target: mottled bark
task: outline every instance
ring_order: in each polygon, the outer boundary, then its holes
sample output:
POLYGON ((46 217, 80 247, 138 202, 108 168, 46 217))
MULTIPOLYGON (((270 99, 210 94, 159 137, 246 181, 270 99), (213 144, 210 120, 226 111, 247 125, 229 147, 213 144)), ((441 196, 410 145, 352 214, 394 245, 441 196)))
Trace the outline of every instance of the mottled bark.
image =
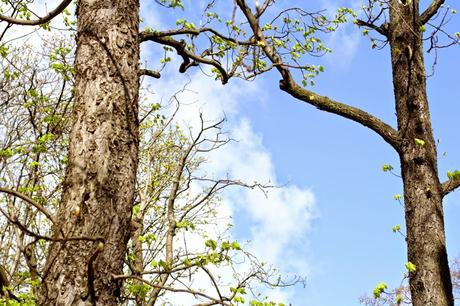
POLYGON ((138 91, 139 85, 138 0, 79 0, 77 4, 78 26, 76 60, 76 97, 73 115, 74 123, 70 138, 69 156, 62 201, 58 213, 59 225, 54 225, 53 232, 55 237, 83 236, 93 238, 100 237, 105 243, 86 241, 73 241, 51 244, 39 297, 39 305, 116 305, 121 285, 112 279, 112 274, 121 274, 129 235, 138 153, 138 91))
POLYGON ((446 248, 442 200, 443 196, 443 189, 438 177, 436 146, 430 121, 429 109, 426 91, 426 81, 423 54, 421 23, 419 16, 419 0, 414 0, 405 6, 398 0, 393 0, 391 7, 391 19, 389 33, 389 40, 391 47, 393 78, 399 134, 402 139, 402 143, 399 149, 404 187, 405 212, 408 250, 408 260, 416 265, 416 271, 410 274, 409 280, 413 306, 450 306, 454 305, 446 248))

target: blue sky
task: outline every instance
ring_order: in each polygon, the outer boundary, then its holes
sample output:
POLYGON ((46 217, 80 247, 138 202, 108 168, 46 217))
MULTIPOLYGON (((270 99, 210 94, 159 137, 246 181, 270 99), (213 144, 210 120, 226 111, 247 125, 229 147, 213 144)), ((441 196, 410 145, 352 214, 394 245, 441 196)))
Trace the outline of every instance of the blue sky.
MULTIPOLYGON (((403 237, 392 232, 392 227, 398 223, 404 228, 403 208, 392 198, 403 191, 400 179, 381 170, 382 164, 392 164, 398 173, 399 164, 396 153, 378 136, 369 130, 351 121, 320 111, 281 92, 278 87, 279 75, 271 72, 250 83, 232 79, 225 87, 194 69, 184 76, 177 73, 179 62, 176 58, 162 73, 162 79, 147 81, 155 92, 153 99, 166 99, 190 80, 189 91, 180 96, 182 102, 197 102, 184 108, 178 118, 189 125, 195 125, 198 111, 203 112, 207 118, 221 118, 224 113, 227 118, 226 129, 239 141, 210 157, 209 170, 221 174, 229 173, 235 177, 251 180, 268 181, 283 187, 269 191, 267 199, 259 193, 233 190, 224 195, 225 206, 222 212, 232 217, 235 224, 233 234, 236 239, 253 241, 250 249, 262 259, 271 262, 287 274, 296 273, 307 277, 306 288, 301 286, 272 292, 271 297, 283 299, 294 306, 356 306, 361 295, 370 294, 377 283, 385 280, 391 288, 400 284, 406 261, 406 249, 403 237)), ((388 48, 379 51, 371 49, 368 39, 362 37, 359 30, 350 25, 331 37, 327 41, 334 51, 332 55, 316 60, 323 64, 327 70, 317 79, 316 91, 340 101, 357 106, 377 116, 394 126, 395 122, 393 93, 388 48)), ((460 109, 460 90, 458 90, 459 46, 439 51, 435 75, 427 80, 434 132, 439 141, 439 170, 445 180, 447 170, 460 169, 460 150, 458 120, 460 109)), ((456 223, 460 218, 460 190, 445 198, 445 211, 448 251, 451 259, 460 254, 459 228, 456 223)), ((154 1, 142 1, 141 13, 146 25, 156 29, 166 29, 175 24, 176 12, 159 8, 154 1)), ((159 51, 151 44, 143 47, 142 62, 152 69, 158 62, 159 51)), ((315 8, 332 8, 336 6, 360 7, 361 1, 320 0, 314 3, 315 8)), ((196 18, 206 2, 186 0, 186 13, 196 18)), ((451 33, 460 31, 460 18, 453 19, 448 28, 451 33)), ((427 67, 431 66, 433 58, 427 57, 427 67)), ((286 0, 277 4, 300 3, 286 0)), ((450 0, 447 5, 456 3, 450 0)))
MULTIPOLYGON (((398 171, 399 165, 396 153, 378 136, 369 130, 353 122, 318 110, 292 98, 278 89, 278 74, 268 73, 250 84, 233 79, 225 88, 193 70, 189 75, 193 81, 190 86, 197 91, 194 99, 201 102, 200 108, 215 116, 225 112, 228 119, 227 128, 242 140, 222 158, 214 157, 220 162, 221 171, 239 174, 250 180, 252 172, 256 180, 271 175, 271 180, 281 185, 288 184, 260 207, 258 200, 246 195, 228 196, 235 224, 234 234, 238 239, 253 239, 255 252, 264 256, 270 252, 269 248, 281 248, 267 257, 287 273, 300 272, 307 275, 306 287, 298 286, 283 295, 292 305, 335 306, 358 305, 360 295, 370 294, 377 283, 385 280, 391 288, 400 284, 405 269, 406 249, 403 237, 392 232, 392 227, 399 223, 404 230, 403 209, 392 197, 402 192, 401 179, 381 170, 382 164, 391 164, 398 171), (293 236, 284 239, 270 232, 270 228, 278 229, 284 234, 293 236), (274 212, 261 214, 251 207, 274 212), (293 225, 281 228, 279 222, 293 225), (277 225, 276 214, 281 216, 277 225)), ((359 30, 349 26, 330 39, 334 53, 319 60, 327 68, 317 81, 317 92, 364 109, 395 126, 394 103, 388 47, 379 51, 371 49, 368 39, 362 37, 359 30)), ((448 156, 439 158, 440 172, 444 179, 446 171, 460 168, 457 116, 460 112, 460 94, 457 74, 460 69, 459 46, 439 51, 435 75, 427 80, 434 131, 439 141, 439 155, 446 151, 448 156)), ((446 226, 449 255, 451 259, 460 253, 460 240, 456 223, 460 218, 460 195, 458 190, 445 199, 446 226)), ((186 81, 186 77, 175 74, 174 68, 166 71, 164 80, 150 82, 153 88, 186 81)), ((150 8, 147 23, 160 26, 172 22, 159 11, 153 12, 150 8)), ((327 8, 338 4, 360 7, 360 2, 333 1, 318 1, 327 8)), ((456 17, 449 26, 451 32, 460 31, 460 20, 456 17)), ((145 58, 153 61, 155 53, 144 48, 145 58)), ((432 58, 427 57, 426 64, 431 67, 432 58)))

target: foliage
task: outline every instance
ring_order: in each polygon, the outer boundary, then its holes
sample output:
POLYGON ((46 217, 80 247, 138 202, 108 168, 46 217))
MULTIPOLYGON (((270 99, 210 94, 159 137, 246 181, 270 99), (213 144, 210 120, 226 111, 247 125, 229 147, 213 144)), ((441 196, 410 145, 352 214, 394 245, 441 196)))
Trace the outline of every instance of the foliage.
MULTIPOLYGON (((208 124, 203 118, 197 134, 179 124, 173 119, 180 106, 175 95, 165 107, 153 101, 146 87, 141 105, 140 122, 141 144, 136 198, 133 208, 132 230, 125 265, 125 274, 116 276, 124 281, 121 299, 125 305, 146 305, 156 300, 171 304, 171 296, 165 293, 178 291, 192 295, 190 299, 220 301, 226 305, 242 303, 246 298, 256 303, 271 303, 254 295, 261 283, 271 287, 292 285, 302 280, 298 278, 285 282, 278 272, 246 251, 245 246, 231 238, 231 219, 222 213, 221 192, 227 188, 266 188, 256 183, 250 185, 238 180, 210 177, 204 170, 207 154, 229 142, 222 130, 223 121, 208 124), (205 288, 213 288, 215 293, 202 294, 202 286, 194 288, 197 279, 206 281, 205 288)), ((0 199, 1 255, 0 267, 5 267, 10 285, 2 289, 7 293, 0 301, 6 305, 35 305, 36 290, 45 267, 45 261, 51 233, 51 220, 47 217, 54 214, 61 200, 61 182, 65 172, 73 94, 72 42, 63 38, 55 41, 47 40, 41 52, 29 45, 8 47, 1 66, 3 74, 8 75, 2 82, 4 98, 0 106, 2 117, 0 125, 0 167, 2 195, 0 199), (37 210, 27 201, 21 201, 11 190, 16 190, 42 207, 43 211, 37 210)))
MULTIPOLYGON (((419 2, 370 0, 358 14, 347 8, 339 8, 332 16, 323 11, 308 12, 300 8, 277 6, 279 14, 267 13, 275 1, 267 0, 251 9, 244 0, 235 0, 232 10, 222 9, 221 2, 210 0, 198 22, 191 19, 184 2, 177 0, 155 0, 162 7, 176 9, 178 18, 173 29, 162 30, 145 27, 139 38, 140 42, 155 42, 164 52, 157 70, 142 69, 141 74, 158 77, 165 65, 172 63, 171 52, 175 52, 183 59, 178 71, 182 73, 193 67, 207 64, 211 69, 204 71, 225 84, 233 77, 250 80, 271 70, 277 70, 281 78, 280 88, 294 97, 320 109, 355 121, 377 133, 403 157, 417 152, 416 167, 422 167, 424 157, 436 159, 436 145, 432 136, 426 99, 415 99, 410 90, 396 98, 398 122, 397 129, 362 110, 311 91, 317 76, 325 70, 311 58, 332 52, 323 42, 323 36, 334 31, 350 19, 369 37, 372 49, 380 49, 390 43, 395 73, 403 70, 394 63, 420 64, 415 68, 410 65, 409 74, 395 77, 395 86, 407 84, 426 98, 423 59, 423 43, 434 55, 436 64, 437 49, 460 44, 460 35, 445 30, 445 25, 457 11, 435 0, 420 14, 409 5, 419 2), (423 115, 407 117, 413 109, 424 111, 423 115), (415 48, 409 44, 407 38, 399 32, 411 35, 415 48), (403 12, 411 17, 395 24, 403 12), (400 120, 415 124, 399 125, 400 120), (409 111, 400 111, 409 106, 409 111)), ((142 117, 142 144, 137 195, 133 208, 133 220, 130 247, 126 260, 125 274, 113 277, 125 280, 123 298, 142 304, 146 301, 156 301, 164 291, 185 292, 212 302, 231 305, 244 302, 250 278, 271 284, 268 272, 251 257, 238 242, 230 240, 217 221, 220 191, 230 186, 255 187, 236 180, 208 177, 202 173, 203 154, 227 143, 218 136, 211 140, 203 135, 210 130, 217 130, 220 136, 221 123, 206 125, 203 120, 199 134, 188 134, 168 118, 158 114, 158 104, 146 105, 142 117), (246 277, 236 276, 236 286, 218 284, 211 270, 226 265, 233 268, 239 255, 248 259, 257 269, 246 277), (183 280, 199 274, 205 274, 215 287, 218 298, 207 295, 184 284, 183 280), (180 235, 186 240, 195 234, 203 243, 193 251, 179 240, 180 235), (210 226, 218 226, 218 234, 214 236, 208 234, 210 226), (220 293, 221 286, 228 287, 228 295, 220 293), (171 288, 173 281, 181 283, 181 288, 171 288)), ((3 190, 7 195, 1 205, 5 233, 1 242, 7 250, 3 264, 8 267, 16 288, 22 286, 30 293, 42 268, 49 236, 51 216, 59 202, 61 179, 66 160, 62 157, 66 149, 67 107, 72 101, 72 91, 67 87, 75 72, 67 60, 72 48, 56 45, 47 62, 54 77, 37 80, 37 71, 29 69, 38 65, 33 62, 18 69, 18 59, 13 56, 16 51, 4 42, 0 46, 0 56, 5 64, 2 68, 2 92, 6 117, 0 154, 2 181, 13 188, 3 190), (18 197, 29 203, 16 204, 18 197), (55 87, 56 81, 63 87, 55 87)), ((12 24, 38 25, 45 31, 52 31, 51 19, 63 11, 65 26, 71 29, 74 23, 63 8, 35 20, 28 1, 2 1, 1 18, 8 23, 0 37, 0 42, 12 24)), ((426 199, 440 198, 435 207, 443 206, 440 199, 460 186, 460 172, 455 170, 447 173, 448 180, 435 188, 425 187, 426 199)), ((424 214, 418 208, 420 198, 405 195, 408 223, 414 212, 424 214)), ((407 188, 417 180, 427 182, 437 174, 433 167, 405 182, 407 188)), ((423 274, 423 264, 408 261, 406 267, 410 280, 423 274)), ((382 298, 388 289, 386 283, 379 283, 374 291, 374 298, 382 298)), ((402 286, 394 291, 396 304, 405 302, 402 286)), ((416 249, 419 239, 409 240, 409 253, 416 249)), ((441 226, 439 236, 443 236, 443 216, 433 220, 441 226)), ((416 172, 403 169, 402 179, 416 172)), ((392 165, 384 165, 381 170, 392 173, 392 165)), ((254 306, 272 302, 252 300, 254 306)), ((398 224, 392 231, 402 233, 398 224)), ((441 269, 448 270, 446 258, 441 269)), ((444 241, 440 241, 440 248, 445 247, 444 241)), ((400 202, 401 196, 397 195, 395 199, 400 202)))

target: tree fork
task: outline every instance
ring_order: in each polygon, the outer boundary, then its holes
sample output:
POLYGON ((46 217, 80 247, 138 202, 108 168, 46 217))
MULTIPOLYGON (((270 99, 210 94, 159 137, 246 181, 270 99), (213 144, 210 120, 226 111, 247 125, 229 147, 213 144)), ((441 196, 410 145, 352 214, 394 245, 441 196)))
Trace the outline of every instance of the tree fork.
POLYGON ((413 306, 453 306, 454 302, 448 262, 445 237, 443 207, 442 201, 444 192, 438 176, 436 146, 431 125, 426 88, 425 68, 423 58, 422 21, 419 15, 419 1, 415 0, 405 5, 397 0, 391 1, 389 40, 391 51, 394 90, 399 134, 403 141, 399 151, 404 189, 405 212, 408 250, 408 260, 416 265, 416 271, 410 273, 409 281, 413 306))
POLYGON ((54 242, 50 248, 38 299, 38 305, 116 305, 120 292, 120 283, 110 276, 121 274, 129 236, 132 206, 134 195, 139 143, 138 130, 139 50, 139 0, 79 0, 77 4, 78 23, 76 61, 76 92, 73 116, 74 121, 70 139, 68 165, 63 187, 63 194, 58 213, 59 225, 53 225, 53 235, 102 237, 105 243, 84 241, 54 242))

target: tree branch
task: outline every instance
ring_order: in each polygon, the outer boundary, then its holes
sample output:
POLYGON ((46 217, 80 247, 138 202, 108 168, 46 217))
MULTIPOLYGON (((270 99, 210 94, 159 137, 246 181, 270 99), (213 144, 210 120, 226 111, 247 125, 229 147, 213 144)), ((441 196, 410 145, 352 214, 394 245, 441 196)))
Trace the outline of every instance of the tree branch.
POLYGON ((43 17, 39 17, 38 19, 34 20, 27 20, 19 19, 3 15, 0 15, 0 20, 5 21, 11 24, 22 25, 31 26, 40 25, 46 23, 62 12, 72 1, 73 0, 63 0, 57 7, 57 8, 50 12, 45 16, 43 17))
POLYGON ((140 69, 139 74, 141 76, 146 75, 144 76, 148 76, 159 79, 161 76, 160 72, 152 70, 146 69, 140 69))
POLYGON ((226 84, 228 81, 228 75, 225 69, 221 65, 218 61, 194 54, 194 53, 188 50, 185 41, 179 41, 167 36, 158 36, 158 34, 154 32, 140 32, 140 42, 149 41, 153 41, 165 45, 172 47, 176 50, 177 54, 183 58, 183 62, 180 67, 179 72, 184 73, 188 68, 192 66, 196 66, 200 63, 210 65, 214 67, 220 72, 222 84, 226 84), (192 59, 195 62, 191 62, 192 59))
POLYGON ((388 143, 398 151, 399 150, 400 142, 398 132, 390 126, 379 119, 364 111, 358 108, 335 101, 325 96, 320 95, 304 88, 300 86, 291 79, 284 79, 280 81, 280 89, 288 93, 292 96, 316 107, 321 110, 331 113, 333 113, 361 124, 369 128, 378 134, 388 143))
POLYGON ((360 28, 362 26, 367 27, 374 30, 380 34, 388 38, 388 31, 382 26, 378 26, 372 23, 367 22, 360 19, 357 19, 356 22, 356 26, 357 24, 360 28))
POLYGON ((270 60, 274 64, 281 75, 280 88, 294 97, 316 107, 321 110, 338 115, 356 122, 369 128, 378 134, 388 143, 398 151, 400 146, 400 139, 397 131, 390 126, 379 119, 360 109, 352 106, 335 101, 325 96, 322 96, 312 91, 306 89, 300 86, 294 81, 289 69, 283 63, 282 59, 275 50, 269 44, 261 30, 256 17, 246 5, 243 0, 237 0, 238 5, 246 17, 251 27, 259 45, 270 60))
POLYGON ((166 37, 178 35, 188 35, 197 36, 203 33, 209 32, 223 39, 223 40, 231 42, 240 45, 253 45, 255 42, 250 40, 246 41, 240 41, 228 36, 226 36, 212 28, 206 27, 197 29, 187 28, 183 28, 164 31, 145 32, 141 32, 141 36, 144 33, 150 33, 158 37, 166 37))
POLYGON ((6 193, 12 195, 21 199, 30 204, 36 208, 52 221, 55 225, 57 222, 51 214, 40 204, 29 197, 17 191, 10 189, 2 187, 0 187, 0 192, 6 193))
POLYGON ((426 24, 438 11, 440 7, 444 4, 445 0, 433 0, 429 6, 420 16, 420 21, 422 24, 426 24))
POLYGON ((212 297, 199 291, 197 291, 190 289, 184 289, 176 288, 165 286, 160 286, 153 283, 138 276, 132 275, 112 275, 112 276, 114 280, 125 279, 134 279, 142 282, 150 286, 155 288, 159 288, 168 291, 175 292, 188 293, 193 295, 196 296, 202 297, 214 302, 214 304, 229 306, 231 304, 212 297))
POLYGON ((17 215, 12 216, 8 215, 0 206, 0 211, 10 223, 15 225, 22 231, 29 236, 36 238, 38 240, 43 240, 51 242, 57 242, 80 241, 100 241, 104 242, 106 240, 102 237, 95 237, 97 238, 82 236, 70 237, 66 237, 62 238, 45 236, 38 233, 33 232, 30 230, 23 224, 19 221, 17 215))
POLYGON ((445 196, 451 192, 453 192, 456 188, 460 187, 460 180, 453 180, 449 179, 449 180, 442 183, 442 188, 443 196, 445 196))

